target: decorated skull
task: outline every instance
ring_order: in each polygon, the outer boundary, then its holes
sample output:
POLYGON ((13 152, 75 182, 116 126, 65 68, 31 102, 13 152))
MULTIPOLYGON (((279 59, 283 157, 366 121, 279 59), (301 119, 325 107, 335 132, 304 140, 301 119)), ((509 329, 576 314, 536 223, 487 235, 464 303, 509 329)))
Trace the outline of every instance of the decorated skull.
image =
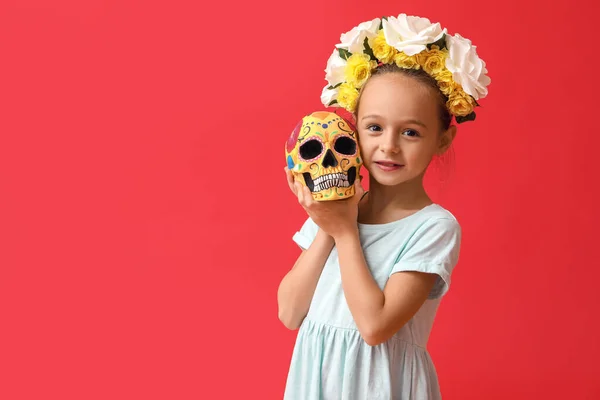
POLYGON ((348 121, 335 113, 324 111, 318 111, 304 117, 297 125, 288 139, 285 150, 287 165, 297 179, 311 190, 314 200, 321 201, 336 200, 352 197, 355 193, 354 184, 362 164, 357 138, 356 128, 348 121))

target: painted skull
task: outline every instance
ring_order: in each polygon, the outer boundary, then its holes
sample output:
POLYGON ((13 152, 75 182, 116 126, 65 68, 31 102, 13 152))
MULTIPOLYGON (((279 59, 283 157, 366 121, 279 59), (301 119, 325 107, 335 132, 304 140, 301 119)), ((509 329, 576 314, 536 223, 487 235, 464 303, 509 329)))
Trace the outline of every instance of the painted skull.
POLYGON ((337 114, 325 111, 318 111, 304 117, 298 124, 288 139, 285 150, 287 165, 297 179, 311 190, 314 200, 321 201, 336 200, 352 197, 355 193, 354 184, 362 163, 357 138, 356 128, 348 121, 337 114))

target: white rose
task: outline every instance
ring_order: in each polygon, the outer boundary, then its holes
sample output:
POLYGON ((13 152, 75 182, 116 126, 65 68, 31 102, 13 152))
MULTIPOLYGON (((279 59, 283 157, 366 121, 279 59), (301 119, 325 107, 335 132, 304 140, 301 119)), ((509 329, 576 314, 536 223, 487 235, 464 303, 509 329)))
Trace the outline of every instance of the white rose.
POLYGON ((327 62, 327 66, 325 70, 326 74, 326 79, 330 85, 334 86, 346 80, 344 75, 347 62, 342 58, 341 58, 337 49, 333 51, 333 52, 327 62))
POLYGON ((397 18, 391 17, 383 21, 384 36, 388 44, 410 56, 417 54, 426 49, 426 45, 433 43, 440 39, 447 32, 446 28, 442 29, 439 23, 432 24, 429 19, 420 17, 408 16, 405 14, 400 14, 397 18))
POLYGON ((321 96, 321 101, 324 106, 328 107, 332 101, 337 99, 339 91, 339 88, 333 89, 328 89, 330 85, 327 85, 323 88, 321 96))
POLYGON ((353 29, 352 30, 341 35, 340 40, 341 43, 336 45, 336 47, 348 50, 352 54, 357 53, 361 53, 365 50, 363 45, 365 38, 368 38, 369 45, 371 45, 371 41, 377 36, 379 30, 379 26, 381 22, 381 18, 377 18, 370 21, 363 22, 353 29))
POLYGON ((473 46, 470 40, 462 37, 458 33, 452 37, 446 36, 446 45, 448 49, 448 55, 446 59, 446 66, 449 71, 452 72, 454 81, 462 86, 463 90, 477 100, 486 96, 488 92, 487 87, 492 81, 487 75, 486 63, 478 57, 476 50, 476 46, 473 46))

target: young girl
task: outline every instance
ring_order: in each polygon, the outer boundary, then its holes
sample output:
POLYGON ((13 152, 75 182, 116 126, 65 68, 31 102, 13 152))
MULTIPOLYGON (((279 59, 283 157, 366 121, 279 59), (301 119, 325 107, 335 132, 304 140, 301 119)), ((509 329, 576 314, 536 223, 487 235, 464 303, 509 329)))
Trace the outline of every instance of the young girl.
POLYGON ((354 114, 363 163, 370 176, 370 191, 365 193, 358 178, 356 182, 356 194, 349 199, 323 202, 315 201, 307 187, 294 179, 286 167, 289 186, 309 216, 293 239, 303 250, 292 269, 283 279, 278 290, 279 317, 286 327, 299 330, 288 375, 285 400, 310 400, 441 399, 441 394, 435 368, 427 350, 427 343, 441 298, 449 289, 451 274, 458 261, 461 238, 461 226, 450 212, 430 199, 423 186, 423 177, 432 158, 447 152, 457 132, 456 123, 473 120, 476 100, 486 96, 489 80, 484 62, 479 59, 471 42, 457 35, 452 37, 427 19, 402 15, 364 22, 344 35, 328 62, 326 86, 322 96, 323 104, 343 107, 354 114))

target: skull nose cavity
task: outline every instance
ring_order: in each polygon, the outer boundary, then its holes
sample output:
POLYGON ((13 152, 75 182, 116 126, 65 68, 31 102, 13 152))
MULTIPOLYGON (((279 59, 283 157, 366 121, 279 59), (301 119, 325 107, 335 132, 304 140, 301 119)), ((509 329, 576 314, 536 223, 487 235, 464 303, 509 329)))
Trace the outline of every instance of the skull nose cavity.
POLYGON ((338 166, 338 162, 333 153, 330 149, 328 149, 323 159, 322 166, 325 168, 329 168, 336 167, 338 166))

